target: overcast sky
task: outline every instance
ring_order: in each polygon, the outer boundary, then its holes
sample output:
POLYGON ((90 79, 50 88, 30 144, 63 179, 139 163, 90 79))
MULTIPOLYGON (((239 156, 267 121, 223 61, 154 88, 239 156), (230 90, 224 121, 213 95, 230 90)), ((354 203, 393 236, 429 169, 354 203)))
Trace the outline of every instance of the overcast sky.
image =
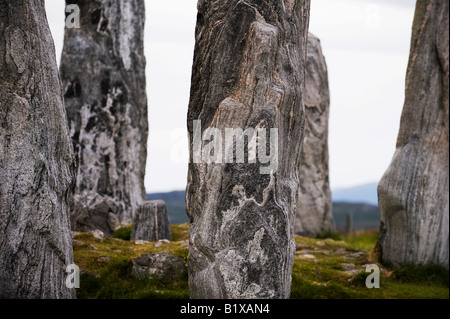
MULTIPOLYGON (((321 39, 323 50, 328 66, 331 97, 329 146, 330 150, 330 182, 333 189, 378 181, 388 166, 394 152, 404 98, 404 84, 410 44, 411 29, 415 4, 415 0, 311 0, 310 32, 321 39)), ((145 182, 147 192, 181 190, 185 188, 187 177, 188 150, 186 122, 194 44, 197 0, 146 0, 145 52, 147 60, 147 90, 149 105, 150 135, 148 145, 147 171, 145 182)), ((48 19, 54 37, 58 60, 62 50, 64 31, 64 0, 46 0, 48 19)))

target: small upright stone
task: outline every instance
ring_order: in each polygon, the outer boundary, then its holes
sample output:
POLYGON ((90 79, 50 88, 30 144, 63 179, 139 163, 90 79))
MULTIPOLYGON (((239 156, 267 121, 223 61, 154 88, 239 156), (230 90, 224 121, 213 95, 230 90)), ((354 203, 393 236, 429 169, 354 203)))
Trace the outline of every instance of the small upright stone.
POLYGON ((306 68, 305 97, 305 137, 300 161, 299 180, 299 196, 295 226, 295 233, 302 236, 315 237, 336 231, 335 225, 332 213, 332 202, 329 178, 328 126, 330 107, 330 97, 327 67, 319 39, 309 33, 308 42, 306 68))
POLYGON ((134 226, 131 238, 133 240, 143 240, 153 242, 161 240, 171 240, 172 236, 166 204, 163 200, 157 200, 155 201, 150 201, 146 202, 140 206, 134 220, 134 226))

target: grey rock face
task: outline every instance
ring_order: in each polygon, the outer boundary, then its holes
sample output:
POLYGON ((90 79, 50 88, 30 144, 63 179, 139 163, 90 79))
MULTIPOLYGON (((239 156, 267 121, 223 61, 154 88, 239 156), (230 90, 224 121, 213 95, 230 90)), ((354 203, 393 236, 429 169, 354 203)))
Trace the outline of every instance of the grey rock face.
POLYGON ((449 263, 449 1, 431 0, 417 0, 412 36, 410 58, 406 80, 406 95, 397 144, 397 148, 390 166, 379 184, 379 204, 381 215, 381 231, 379 243, 382 250, 382 260, 396 265, 408 263, 417 264, 438 264, 448 267, 449 263))
POLYGON ((310 34, 308 40, 306 71, 305 98, 306 119, 304 144, 300 162, 300 183, 298 207, 295 224, 295 233, 303 236, 314 237, 336 230, 332 213, 332 201, 329 181, 328 128, 330 98, 327 67, 319 39, 310 34))
POLYGON ((75 231, 87 232, 95 230, 100 230, 111 238, 115 230, 115 226, 117 222, 117 216, 118 208, 113 201, 106 197, 89 194, 85 196, 75 195, 73 201, 70 212, 72 230, 75 231))
POLYGON ((166 204, 163 200, 157 200, 155 201, 149 201, 141 205, 135 217, 133 224, 134 225, 131 237, 132 240, 142 240, 152 242, 158 241, 163 239, 168 240, 172 240, 172 234, 166 204))
POLYGON ((190 221, 189 284, 191 298, 288 298, 290 294, 291 274, 295 252, 294 223, 298 193, 298 172, 304 124, 304 78, 309 17, 309 1, 260 1, 198 1, 198 14, 191 94, 188 116, 191 152, 186 199, 190 221), (244 130, 261 128, 278 129, 278 142, 268 141, 264 133, 250 134, 248 140, 257 143, 247 149, 238 150, 238 143, 225 143, 225 152, 237 148, 232 162, 211 160, 212 150, 211 144, 215 144, 214 155, 220 154, 220 140, 227 128, 244 130), (255 158, 253 150, 269 150, 271 155, 270 168, 263 164, 263 151, 255 158), (213 143, 208 136, 209 128, 217 128, 213 143), (244 153, 244 163, 238 163, 238 157, 244 153), (201 129, 196 128, 195 121, 200 121, 201 129))
POLYGON ((132 275, 141 279, 154 279, 167 280, 167 281, 180 279, 187 275, 187 268, 183 258, 171 255, 151 254, 147 254, 133 260, 132 261, 132 275))
POLYGON ((146 63, 143 50, 143 35, 145 19, 144 0, 131 0, 117 1, 98 0, 94 1, 66 1, 80 6, 80 29, 66 29, 60 70, 63 84, 65 101, 70 130, 78 165, 77 183, 75 193, 84 196, 94 196, 98 194, 116 203, 120 221, 131 222, 138 207, 145 199, 144 179, 146 162, 146 147, 148 131, 145 67, 146 63))
POLYGON ((0 0, 0 208, 0 298, 75 298, 75 289, 68 289, 65 284, 67 266, 73 263, 73 255, 68 206, 74 179, 74 163, 72 147, 67 128, 67 123, 52 37, 48 25, 43 1, 18 0, 14 1, 0 0))

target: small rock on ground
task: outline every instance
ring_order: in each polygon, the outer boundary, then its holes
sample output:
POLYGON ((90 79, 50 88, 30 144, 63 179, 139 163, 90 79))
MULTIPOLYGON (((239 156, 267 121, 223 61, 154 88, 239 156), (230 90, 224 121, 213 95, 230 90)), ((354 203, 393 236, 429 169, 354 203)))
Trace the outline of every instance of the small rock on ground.
POLYGON ((361 269, 355 269, 351 270, 348 270, 344 272, 348 274, 351 275, 356 275, 363 272, 363 270, 361 269))
POLYGON ((354 253, 347 256, 345 256, 345 258, 350 259, 355 259, 360 257, 366 254, 366 252, 364 251, 359 251, 361 252, 354 253))
POLYGON ((105 237, 105 235, 102 231, 97 229, 97 230, 90 231, 90 234, 92 234, 94 238, 99 239, 101 241, 103 241, 105 237))
POLYGON ((140 240, 136 240, 135 243, 137 245, 142 245, 150 243, 148 241, 140 240))
POLYGON ((171 242, 168 240, 162 239, 164 240, 159 240, 155 245, 155 247, 159 247, 163 245, 164 244, 168 244, 171 242))
POLYGON ((299 258, 310 259, 315 259, 317 258, 313 255, 309 254, 303 254, 299 256, 299 258))
POLYGON ((299 250, 307 249, 311 249, 311 247, 309 245, 300 243, 296 243, 296 248, 297 252, 299 250))
POLYGON ((354 264, 348 263, 342 263, 341 266, 342 267, 344 271, 348 271, 355 270, 356 266, 354 264))

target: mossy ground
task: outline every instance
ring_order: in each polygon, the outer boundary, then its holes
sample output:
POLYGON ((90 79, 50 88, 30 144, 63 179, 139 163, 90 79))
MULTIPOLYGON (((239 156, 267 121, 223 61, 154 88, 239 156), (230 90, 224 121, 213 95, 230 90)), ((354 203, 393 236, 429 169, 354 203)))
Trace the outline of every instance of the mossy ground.
MULTIPOLYGON (((378 231, 365 231, 346 236, 321 239, 314 239, 296 236, 296 242, 301 246, 297 252, 293 269, 291 299, 342 299, 346 298, 371 299, 449 298, 449 286, 448 271, 439 267, 413 267, 409 266, 396 269, 383 268, 379 289, 368 289, 365 284, 366 279, 369 274, 365 272, 364 264, 378 263, 374 248, 378 235, 378 231), (364 272, 357 275, 344 273, 342 263, 354 264, 356 269, 360 269, 364 272), (366 251, 355 258, 348 258, 361 251, 366 251), (303 258, 307 254, 315 257, 303 258)), ((140 280, 131 277, 131 260, 143 254, 163 252, 175 255, 187 259, 188 253, 187 241, 189 234, 188 225, 172 225, 173 241, 157 247, 156 243, 146 243, 138 246, 134 241, 125 240, 129 234, 123 229, 113 238, 106 238, 102 241, 95 238, 89 233, 78 233, 74 238, 74 260, 82 271, 81 288, 77 290, 78 299, 185 299, 189 298, 188 281, 187 277, 175 282, 140 280)))
POLYGON ((378 231, 361 231, 348 236, 343 236, 341 240, 326 239, 322 240, 296 237, 296 242, 310 246, 313 250, 317 250, 317 253, 312 252, 316 259, 308 259, 296 257, 294 264, 291 299, 433 299, 449 299, 449 285, 448 270, 436 266, 414 267, 408 266, 395 269, 389 269, 379 264, 374 248, 379 235, 378 231), (364 265, 377 264, 382 270, 379 289, 375 288, 370 289, 366 288, 366 279, 370 273, 366 273, 364 265), (345 264, 355 264, 355 268, 363 271, 356 275, 346 273, 341 265, 345 264), (355 258, 347 258, 357 252, 366 252, 355 258), (345 254, 336 253, 344 249, 349 252, 345 254))

